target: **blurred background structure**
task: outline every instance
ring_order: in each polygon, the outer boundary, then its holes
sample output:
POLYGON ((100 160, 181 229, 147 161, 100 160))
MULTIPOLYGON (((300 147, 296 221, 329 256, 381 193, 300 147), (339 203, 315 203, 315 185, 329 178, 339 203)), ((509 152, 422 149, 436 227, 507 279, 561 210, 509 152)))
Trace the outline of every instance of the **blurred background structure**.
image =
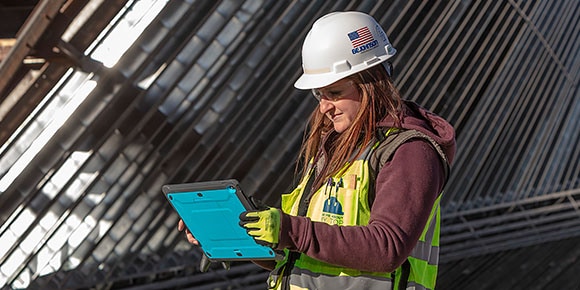
POLYGON ((315 19, 331 11, 358 10, 372 14, 382 25, 399 52, 393 59, 396 83, 406 98, 415 101, 450 120, 457 130, 458 154, 444 197, 441 260, 438 289, 580 289, 580 122, 580 0, 555 1, 442 1, 178 0, 17 0, 0 3, 0 288, 11 289, 265 289, 267 273, 250 263, 235 263, 228 272, 216 266, 206 273, 198 273, 199 252, 176 229, 178 218, 160 192, 162 184, 233 178, 240 180, 245 190, 272 205, 279 205, 279 195, 293 185, 294 163, 308 116, 316 104, 309 92, 295 90, 292 85, 301 72, 300 52, 303 39, 315 19))

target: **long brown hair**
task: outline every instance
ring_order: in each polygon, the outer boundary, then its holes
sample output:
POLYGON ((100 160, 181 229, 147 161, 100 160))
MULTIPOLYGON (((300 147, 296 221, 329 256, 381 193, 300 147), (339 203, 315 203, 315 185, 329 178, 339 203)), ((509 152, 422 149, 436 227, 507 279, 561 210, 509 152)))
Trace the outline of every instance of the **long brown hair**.
MULTIPOLYGON (((334 132, 332 122, 321 113, 318 107, 311 114, 309 125, 310 130, 302 145, 300 153, 302 164, 306 165, 313 161, 316 162, 320 157, 322 145, 326 146, 327 154, 323 168, 318 168, 320 172, 315 180, 312 189, 319 189, 325 180, 339 172, 346 163, 358 157, 360 150, 356 156, 352 156, 357 149, 366 146, 374 139, 377 123, 387 116, 391 116, 397 125, 399 121, 399 112, 402 100, 399 93, 385 69, 383 65, 377 65, 346 78, 354 82, 361 97, 360 109, 351 126, 340 134, 334 132), (322 144, 323 140, 327 140, 326 144, 322 144)), ((306 168, 302 174, 302 179, 308 174, 306 168)))

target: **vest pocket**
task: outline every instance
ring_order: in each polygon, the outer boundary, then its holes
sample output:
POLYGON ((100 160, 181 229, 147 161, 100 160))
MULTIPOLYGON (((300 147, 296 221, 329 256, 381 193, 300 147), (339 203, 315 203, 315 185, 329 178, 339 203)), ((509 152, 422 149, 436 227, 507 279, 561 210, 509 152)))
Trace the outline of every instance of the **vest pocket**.
POLYGON ((312 198, 307 215, 314 221, 320 221, 331 225, 346 226, 352 226, 358 224, 360 200, 359 191, 357 188, 356 175, 351 175, 348 182, 342 177, 337 179, 329 180, 327 184, 317 191, 312 198))
POLYGON ((358 191, 354 189, 340 188, 337 193, 338 198, 341 203, 344 212, 343 217, 343 221, 342 225, 350 226, 357 225, 357 222, 359 210, 359 200, 358 191))

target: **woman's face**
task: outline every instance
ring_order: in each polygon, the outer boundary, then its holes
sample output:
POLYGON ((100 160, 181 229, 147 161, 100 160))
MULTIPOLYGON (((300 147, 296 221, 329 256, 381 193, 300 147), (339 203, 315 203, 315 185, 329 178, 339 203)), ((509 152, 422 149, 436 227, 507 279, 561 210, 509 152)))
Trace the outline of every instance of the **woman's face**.
POLYGON ((352 125, 360 108, 361 102, 361 97, 353 80, 343 79, 332 84, 322 88, 312 90, 313 95, 319 100, 319 108, 320 112, 333 122, 333 125, 336 132, 341 133, 343 132, 352 125))

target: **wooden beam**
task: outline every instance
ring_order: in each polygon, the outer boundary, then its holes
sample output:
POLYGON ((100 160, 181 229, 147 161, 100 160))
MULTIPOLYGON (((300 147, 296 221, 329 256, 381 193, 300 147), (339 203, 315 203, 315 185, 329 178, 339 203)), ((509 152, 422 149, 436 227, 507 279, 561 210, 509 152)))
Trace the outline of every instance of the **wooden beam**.
POLYGON ((0 39, 0 62, 1 62, 7 57, 9 52, 16 42, 16 39, 12 39, 14 38, 10 39, 0 39))
POLYGON ((16 71, 18 71, 24 59, 29 53, 31 49, 41 37, 51 22, 58 13, 65 1, 66 0, 42 0, 35 8, 19 32, 19 36, 17 41, 11 48, 5 58, 7 60, 0 63, 0 76, 9 76, 0 78, 0 103, 5 98, 5 94, 4 90, 11 80, 10 76, 14 75, 16 71))

